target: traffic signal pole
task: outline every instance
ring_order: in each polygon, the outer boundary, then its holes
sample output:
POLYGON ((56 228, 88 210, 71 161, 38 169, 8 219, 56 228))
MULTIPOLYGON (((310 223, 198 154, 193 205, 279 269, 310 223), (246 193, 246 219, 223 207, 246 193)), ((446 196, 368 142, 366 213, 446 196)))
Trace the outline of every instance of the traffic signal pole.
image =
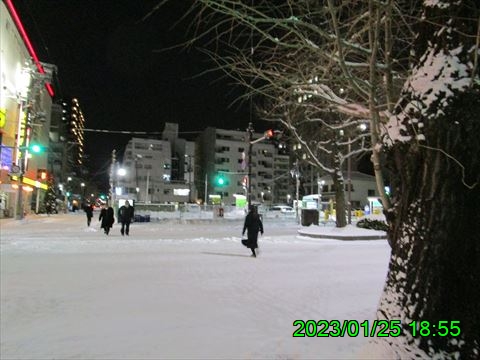
POLYGON ((270 129, 265 132, 263 136, 255 140, 253 140, 254 129, 252 123, 250 122, 246 130, 247 132, 249 148, 248 153, 248 181, 247 194, 248 208, 250 208, 252 195, 251 194, 251 186, 252 164, 252 158, 253 144, 260 142, 266 139, 270 139, 277 134, 281 134, 281 131, 275 130, 270 129))

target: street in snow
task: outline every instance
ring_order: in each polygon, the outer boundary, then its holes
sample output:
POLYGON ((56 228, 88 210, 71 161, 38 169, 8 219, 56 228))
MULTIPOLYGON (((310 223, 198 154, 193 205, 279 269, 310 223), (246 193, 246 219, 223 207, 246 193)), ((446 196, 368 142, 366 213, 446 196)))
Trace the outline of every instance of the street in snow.
POLYGON ((242 220, 200 221, 180 224, 178 220, 132 224, 129 237, 121 237, 118 224, 114 224, 111 235, 104 235, 95 216, 91 226, 87 228, 85 215, 81 213, 30 217, 21 221, 1 219, 1 325, 1 359, 66 359, 152 359, 257 358, 284 359, 355 358, 369 339, 360 334, 356 337, 293 337, 295 320, 373 320, 386 275, 390 248, 385 240, 365 241, 346 241, 315 239, 297 235, 299 227, 294 220, 264 219, 265 235, 259 238, 260 255, 251 259, 249 250, 240 245, 242 220))

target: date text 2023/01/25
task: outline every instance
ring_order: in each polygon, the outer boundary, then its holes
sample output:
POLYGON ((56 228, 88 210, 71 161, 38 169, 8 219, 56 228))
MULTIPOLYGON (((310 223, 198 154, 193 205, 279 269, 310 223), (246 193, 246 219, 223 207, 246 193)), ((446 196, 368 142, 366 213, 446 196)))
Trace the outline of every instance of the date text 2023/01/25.
MULTIPOLYGON (((296 327, 292 337, 342 337, 346 336, 353 337, 359 336, 370 337, 399 337, 402 333, 402 325, 401 320, 375 320, 371 321, 367 320, 360 322, 356 320, 346 320, 342 321, 336 320, 306 320, 295 320, 292 325, 296 327)), ((455 337, 461 334, 460 321, 450 321, 444 320, 436 322, 431 322, 425 320, 421 321, 412 321, 406 325, 410 330, 413 337, 420 336, 424 337, 429 336, 448 336, 455 337)))

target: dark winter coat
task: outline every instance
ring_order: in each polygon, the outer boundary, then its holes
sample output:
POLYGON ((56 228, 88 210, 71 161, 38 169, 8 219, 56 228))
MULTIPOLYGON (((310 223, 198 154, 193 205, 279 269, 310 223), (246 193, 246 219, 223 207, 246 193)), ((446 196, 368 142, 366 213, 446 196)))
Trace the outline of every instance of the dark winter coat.
POLYGON ((114 212, 112 206, 107 209, 103 208, 100 213, 99 220, 100 222, 101 220, 101 228, 111 228, 114 222, 114 212))
POLYGON ((118 221, 121 223, 129 223, 133 221, 134 215, 134 210, 133 206, 126 206, 124 205, 120 207, 118 211, 118 221))
POLYGON ((93 216, 93 209, 92 205, 86 205, 84 208, 84 210, 86 214, 87 218, 91 219, 93 216))
POLYGON ((263 228, 263 224, 258 213, 254 211, 250 211, 247 215, 245 219, 242 235, 243 235, 247 229, 248 237, 248 247, 254 249, 258 247, 258 232, 261 232, 262 235, 264 231, 263 228))

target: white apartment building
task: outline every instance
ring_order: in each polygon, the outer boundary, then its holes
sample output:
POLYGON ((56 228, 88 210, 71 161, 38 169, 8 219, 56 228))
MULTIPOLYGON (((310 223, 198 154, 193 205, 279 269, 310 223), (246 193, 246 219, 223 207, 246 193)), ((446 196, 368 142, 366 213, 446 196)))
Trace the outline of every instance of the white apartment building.
POLYGON ((189 198, 189 187, 183 180, 177 181, 172 180, 172 154, 170 142, 166 140, 135 138, 132 138, 128 143, 124 153, 122 166, 125 170, 125 175, 121 177, 117 175, 119 187, 121 188, 121 197, 132 199, 139 202, 148 203, 188 202, 189 198))
MULTIPOLYGON (((141 203, 165 203, 202 202, 213 203, 215 198, 225 205, 235 204, 237 195, 247 196, 248 180, 248 154, 249 146, 246 132, 211 128, 204 129, 195 143, 178 138, 178 124, 166 123, 162 140, 154 139, 132 138, 126 146, 122 164, 118 166, 124 169, 125 176, 115 175, 117 192, 117 196, 134 200, 141 203), (219 184, 218 179, 220 175, 224 180, 225 184, 219 184)), ((278 202, 287 202, 290 179, 289 156, 283 154, 268 140, 253 144, 252 151, 251 198, 253 202, 270 204, 278 202)), ((264 133, 254 133, 253 139, 261 138, 264 133)))
MULTIPOLYGON (((197 188, 200 195, 210 203, 214 197, 220 196, 222 204, 228 205, 235 204, 236 195, 247 195, 248 155, 249 146, 247 133, 242 131, 217 129, 209 127, 203 131, 197 140, 197 162, 198 166, 197 177, 197 188), (220 176, 225 182, 221 185, 218 180, 220 176)), ((253 202, 265 203, 286 202, 289 182, 289 156, 280 154, 278 149, 267 140, 253 144, 252 151, 251 198, 253 202)), ((252 136, 254 140, 262 137, 264 133, 256 133, 252 136)))

